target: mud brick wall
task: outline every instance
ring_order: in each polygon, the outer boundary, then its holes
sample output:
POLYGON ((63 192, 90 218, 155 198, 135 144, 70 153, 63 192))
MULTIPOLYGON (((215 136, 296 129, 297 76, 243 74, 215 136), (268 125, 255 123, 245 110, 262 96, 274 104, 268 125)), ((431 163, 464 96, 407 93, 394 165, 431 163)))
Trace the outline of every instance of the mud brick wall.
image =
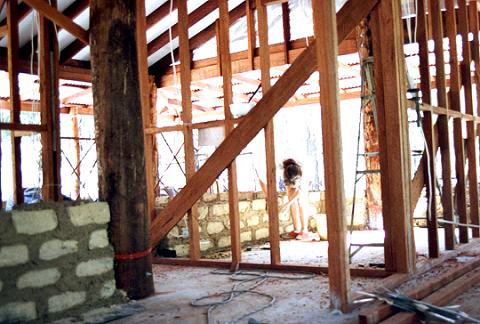
POLYGON ((79 203, 66 202, 62 203, 46 203, 22 206, 14 211, 0 213, 0 322, 42 322, 79 315, 93 309, 125 301, 125 295, 116 288, 113 267, 113 249, 109 242, 107 228, 110 218, 109 209, 107 203, 79 203))
MULTIPOLYGON (((218 194, 205 194, 198 204, 200 235, 200 246, 203 256, 212 252, 230 250, 230 230, 229 217, 228 192, 218 194)), ((261 243, 268 241, 268 215, 265 196, 264 192, 240 192, 239 197, 240 225, 241 239, 242 246, 261 243)), ((168 235, 166 244, 168 248, 176 250, 177 256, 188 256, 189 245, 188 240, 188 228, 185 216, 168 235)), ((325 214, 325 196, 323 191, 312 191, 305 197, 308 202, 305 207, 306 216, 312 216, 307 220, 311 226, 315 221, 314 215, 325 214)), ((288 232, 292 230, 289 212, 279 214, 280 234, 288 232)), ((157 201, 157 207, 161 210, 169 201, 168 197, 159 197, 157 201)), ((285 193, 279 192, 278 205, 279 209, 288 201, 285 193)), ((366 220, 363 214, 355 218, 355 224, 361 224, 366 220)), ((358 204, 356 208, 359 212, 364 208, 358 204)), ((350 225, 350 213, 346 217, 350 225)), ((352 210, 347 207, 347 211, 352 210)))

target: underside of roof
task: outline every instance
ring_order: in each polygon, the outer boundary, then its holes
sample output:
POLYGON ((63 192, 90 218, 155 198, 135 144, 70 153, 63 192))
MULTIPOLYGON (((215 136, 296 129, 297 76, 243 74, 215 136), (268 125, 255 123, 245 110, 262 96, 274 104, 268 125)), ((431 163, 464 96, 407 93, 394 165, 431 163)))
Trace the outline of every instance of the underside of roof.
MULTIPOLYGON (((178 23, 177 0, 148 0, 146 4, 146 33, 149 73, 156 77, 158 88, 159 127, 164 122, 168 124, 177 120, 181 111, 181 97, 179 89, 178 34, 178 23)), ((209 120, 223 117, 223 84, 217 61, 216 26, 218 18, 218 0, 189 0, 187 4, 189 16, 188 31, 193 62, 192 91, 192 100, 194 115, 209 120)), ((275 83, 295 58, 313 39, 313 31, 310 0, 291 0, 283 3, 273 3, 267 7, 269 39, 271 58, 271 82, 275 83)), ((60 103, 64 109, 75 107, 86 113, 92 113, 92 101, 90 81, 90 47, 84 42, 58 25, 56 29, 59 49, 60 103)), ((233 82, 234 102, 256 102, 262 95, 258 61, 252 66, 242 63, 248 56, 249 44, 246 1, 242 0, 228 0, 230 29, 230 51, 232 55, 234 78, 233 82)), ((19 19, 19 58, 22 74, 19 79, 21 99, 25 109, 31 110, 39 98, 37 70, 39 15, 30 1, 19 1, 18 13, 19 19)), ((339 85, 341 99, 359 98, 360 81, 359 62, 356 45, 356 33, 352 32, 340 46, 339 55, 339 85)), ((89 0, 58 0, 56 9, 84 30, 89 31, 89 0)), ((294 106, 317 103, 319 94, 318 73, 314 73, 289 101, 288 105, 294 106)), ((4 33, 0 40, 0 68, 7 71, 7 37, 4 33)), ((403 9, 404 18, 413 13, 413 3, 405 2, 403 9)), ((8 87, 0 91, 0 103, 7 107, 8 87)), ((6 25, 6 8, 4 0, 0 13, 0 26, 6 25)), ((259 39, 256 34, 253 52, 253 56, 258 56, 259 39)), ((347 0, 336 0, 337 12, 347 0)), ((0 73, 1 82, 8 82, 7 73, 0 73)), ((418 66, 417 58, 411 57, 412 66, 418 66)), ((417 48, 412 48, 409 54, 417 55, 417 48)), ((250 8, 255 8, 255 1, 251 1, 250 8)))

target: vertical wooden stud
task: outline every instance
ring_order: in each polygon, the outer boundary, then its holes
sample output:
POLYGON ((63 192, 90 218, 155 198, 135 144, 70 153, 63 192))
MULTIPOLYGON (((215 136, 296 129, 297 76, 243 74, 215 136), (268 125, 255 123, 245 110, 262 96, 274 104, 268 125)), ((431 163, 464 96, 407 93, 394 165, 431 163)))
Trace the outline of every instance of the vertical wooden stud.
MULTIPOLYGON (((437 92, 437 99, 438 105, 448 109, 451 103, 447 99, 445 73, 445 67, 443 43, 443 27, 441 17, 441 9, 438 1, 430 1, 431 23, 432 36, 435 43, 435 62, 436 74, 435 81, 437 92)), ((438 138, 441 157, 443 190, 442 198, 442 202, 444 210, 444 219, 453 221, 454 216, 453 201, 453 193, 451 180, 452 174, 450 156, 450 143, 448 121, 448 116, 443 115, 439 115, 437 120, 438 128, 438 138)), ((454 226, 449 224, 445 226, 445 246, 447 250, 454 249, 454 244, 455 240, 454 233, 454 226)), ((446 25, 447 33, 450 33, 450 28, 452 17, 449 13, 450 0, 446 1, 447 12, 446 25)), ((450 85, 455 82, 455 76, 458 76, 458 70, 455 74, 455 67, 451 65, 452 69, 450 73, 450 85)), ((456 52, 456 47, 450 47, 450 50, 456 52)))
POLYGON ((413 237, 410 184, 410 162, 408 132, 408 123, 406 113, 405 65, 404 58, 400 3, 395 0, 382 0, 373 11, 371 23, 372 31, 375 70, 377 110, 378 110, 381 169, 382 195, 385 236, 385 264, 388 271, 409 273, 415 270, 415 250, 413 237))
MULTIPOLYGON (((272 264, 280 264, 280 246, 277 193, 276 182, 275 144, 274 137, 274 126, 273 119, 269 121, 264 129, 265 137, 266 165, 267 187, 267 206, 269 217, 270 258, 272 264)), ((270 88, 270 57, 268 39, 268 27, 267 10, 266 6, 262 4, 260 0, 256 0, 256 5, 258 17, 258 30, 260 45, 260 61, 262 89, 263 93, 267 92, 270 88)))
POLYGON ((348 256, 346 244, 346 236, 344 184, 343 173, 339 99, 338 94, 338 46, 335 7, 335 0, 312 0, 314 23, 314 33, 317 41, 316 46, 317 62, 320 75, 320 95, 323 141, 325 176, 327 225, 329 246, 328 251, 330 300, 333 307, 344 312, 348 311, 350 299, 349 293, 350 285, 350 276, 348 268, 348 256))
POLYGON ((247 25, 248 47, 247 51, 249 66, 250 64, 250 70, 254 70, 255 68, 254 58, 255 58, 256 39, 255 24, 255 20, 254 9, 252 8, 251 1, 253 0, 246 0, 246 9, 247 25))
POLYGON ((289 64, 290 62, 289 54, 290 46, 291 35, 290 30, 290 13, 289 4, 288 2, 284 2, 283 4, 282 2, 282 19, 284 42, 283 46, 284 60, 285 64, 289 64))
MULTIPOLYGON (((219 39, 217 40, 219 44, 219 56, 223 79, 224 101, 225 123, 225 135, 227 136, 234 129, 233 117, 229 107, 233 100, 232 83, 232 72, 230 52, 229 19, 228 5, 227 0, 218 0, 219 10, 219 39)), ((229 191, 229 208, 230 222, 231 240, 232 262, 232 271, 238 269, 241 258, 240 239, 240 226, 238 202, 237 171, 235 161, 232 161, 228 169, 229 191)))
MULTIPOLYGON (((460 67, 461 69, 462 83, 464 90, 465 112, 470 115, 474 115, 473 104, 473 98, 471 74, 471 69, 472 57, 469 39, 469 17, 467 4, 467 0, 458 0, 459 29, 462 39, 463 49, 462 47, 463 60, 460 67)), ((478 189, 477 166, 477 146, 475 145, 476 139, 476 126, 474 121, 467 121, 466 124, 467 130, 466 151, 468 163, 468 179, 469 183, 468 187, 469 191, 470 213, 470 220, 467 216, 466 220, 468 223, 472 219, 478 220, 478 189)), ((468 240, 468 229, 467 231, 467 242, 468 240)))
MULTIPOLYGON (((478 103, 480 103, 480 55, 479 34, 478 11, 478 5, 476 0, 469 2, 469 29, 473 36, 472 51, 472 56, 475 66, 474 76, 476 93, 477 109, 474 116, 478 116, 478 103)), ((479 225, 480 223, 478 211, 478 206, 471 215, 470 219, 471 223, 475 225, 479 225)), ((480 237, 480 229, 476 228, 472 228, 472 236, 476 238, 480 237)), ((474 142, 478 144, 478 140, 475 135, 474 142)), ((475 123, 476 128, 476 132, 478 132, 478 127, 475 123)))
MULTIPOLYGON (((453 137, 455 153, 455 166, 457 182, 455 190, 455 200, 457 208, 457 212, 462 223, 467 223, 466 191, 465 176, 465 164, 463 134, 463 121, 459 118, 454 118, 454 137, 453 137)), ((459 72, 459 67, 456 44, 457 26, 454 7, 453 0, 446 0, 447 16, 447 27, 446 29, 450 45, 450 65, 451 69, 450 76, 450 90, 449 95, 451 100, 450 105, 451 110, 461 111, 460 96, 460 90, 461 86, 459 72)), ((464 227, 459 227, 459 239, 460 243, 468 243, 468 228, 464 227)), ((431 0, 438 6, 440 6, 439 2, 431 0)))
MULTIPOLYGON (((433 122, 432 113, 424 110, 423 121, 423 132, 425 137, 426 147, 429 159, 425 165, 424 171, 428 205, 429 209, 427 211, 428 242, 429 258, 437 258, 440 254, 439 250, 438 233, 436 206, 436 183, 435 160, 436 153, 435 146, 436 141, 433 122)), ((431 104, 431 91, 428 43, 428 27, 426 13, 426 0, 419 0, 417 11, 417 40, 419 45, 420 71, 422 98, 424 103, 431 104)), ((448 213, 448 210, 444 209, 444 214, 448 213)))
POLYGON ((43 185, 42 192, 44 200, 58 200, 62 197, 60 183, 60 157, 61 153, 60 138, 60 122, 58 88, 58 47, 57 38, 52 36, 56 33, 53 23, 45 17, 40 16, 40 30, 39 34, 40 42, 40 95, 41 117, 42 124, 47 125, 47 131, 43 133, 41 137, 42 145, 42 157, 43 185))
MULTIPOLYGON (((7 24, 8 28, 7 35, 7 44, 8 66, 10 89, 10 103, 11 107, 10 114, 10 122, 16 124, 20 124, 20 100, 18 80, 19 68, 18 54, 19 50, 18 17, 18 6, 17 1, 11 0, 7 0, 7 24)), ((21 172, 21 137, 16 137, 14 132, 11 132, 12 152, 13 187, 14 201, 17 205, 23 203, 22 173, 21 172)))
MULTIPOLYGON (((184 124, 183 132, 184 136, 184 144, 187 182, 192 177, 195 172, 195 151, 193 139, 193 132, 191 127, 192 119, 192 114, 191 91, 190 87, 191 79, 191 63, 188 32, 188 14, 186 1, 179 1, 178 4, 179 44, 180 48, 181 76, 182 114, 182 120, 184 124)), ((197 260, 200 258, 200 244, 198 218, 198 209, 195 203, 188 213, 189 238, 190 250, 190 259, 197 260)))

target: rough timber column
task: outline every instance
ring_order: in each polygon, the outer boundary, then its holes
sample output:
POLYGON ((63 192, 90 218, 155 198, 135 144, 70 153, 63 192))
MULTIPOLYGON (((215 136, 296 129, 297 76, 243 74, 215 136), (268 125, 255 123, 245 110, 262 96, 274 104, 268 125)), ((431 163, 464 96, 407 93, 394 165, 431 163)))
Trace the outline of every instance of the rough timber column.
POLYGON ((349 295, 350 275, 348 268, 348 256, 346 244, 345 203, 341 139, 340 112, 338 89, 337 61, 338 53, 335 6, 335 0, 313 0, 312 4, 314 21, 314 31, 316 39, 316 49, 320 78, 320 95, 325 174, 326 198, 327 227, 329 244, 328 251, 330 300, 333 307, 344 312, 348 312, 350 299, 349 295))
POLYGON ((383 210, 385 234, 385 263, 387 271, 392 271, 409 273, 415 269, 415 253, 411 220, 410 193, 410 164, 408 134, 408 125, 406 113, 406 96, 405 67, 403 49, 403 37, 401 19, 400 2, 396 0, 382 0, 373 11, 371 23, 372 31, 376 87, 379 129, 383 210))
POLYGON ((118 288, 124 289, 130 298, 141 298, 151 295, 154 291, 152 274, 149 236, 150 220, 147 210, 147 202, 144 143, 140 84, 136 42, 136 30, 137 26, 136 13, 136 1, 122 0, 90 0, 90 7, 92 82, 99 168, 99 179, 100 199, 108 201, 111 213, 110 233, 116 255, 115 269, 118 288))

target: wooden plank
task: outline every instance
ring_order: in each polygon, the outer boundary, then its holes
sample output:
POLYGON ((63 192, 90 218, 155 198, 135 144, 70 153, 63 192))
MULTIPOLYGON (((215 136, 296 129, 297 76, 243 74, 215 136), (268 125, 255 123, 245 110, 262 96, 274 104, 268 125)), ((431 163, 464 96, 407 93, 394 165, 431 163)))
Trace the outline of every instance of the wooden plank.
MULTIPOLYGON (((268 122, 315 70, 317 66, 316 62, 315 41, 301 54, 257 104, 243 120, 222 143, 212 155, 192 178, 190 184, 180 191, 177 195, 162 211, 160 216, 152 224, 152 242, 157 243, 168 233, 183 216, 188 209, 195 203, 214 181, 217 177, 268 122)), ((338 38, 339 42, 346 37, 351 30, 376 6, 378 0, 351 0, 345 4, 337 15, 338 38)))
MULTIPOLYGON (((229 16, 227 0, 218 0, 219 12, 219 37, 217 40, 219 47, 218 57, 220 62, 223 79, 224 97, 225 129, 225 135, 231 134, 234 127, 233 116, 230 110, 230 105, 233 99, 232 84, 232 70, 230 56, 229 16)), ((229 186, 228 190, 229 202, 230 232, 232 260, 232 271, 237 269, 241 260, 240 222, 238 202, 237 170, 235 160, 232 160, 228 167, 228 182, 229 186)))
MULTIPOLYGON (((459 119, 454 119, 454 126, 453 142, 455 151, 455 167, 457 182, 455 190, 457 212, 460 218, 460 222, 467 223, 466 189, 465 176, 465 164, 463 135, 463 122, 459 119)), ((459 74, 459 66, 456 46, 450 46, 450 91, 449 95, 451 100, 449 108, 459 112, 461 111, 460 94, 461 84, 459 74)), ((447 15, 446 20, 447 25, 446 30, 450 44, 456 44, 457 27, 453 0, 446 0, 447 15)), ((468 243, 468 228, 459 228, 460 243, 468 243)), ((439 103, 440 107, 444 105, 439 103)))
MULTIPOLYGON (((464 276, 450 283, 424 299, 421 301, 438 306, 446 306, 452 300, 466 291, 472 288, 472 283, 480 282, 480 269, 475 269, 464 276)), ((401 312, 382 322, 382 324, 390 324, 417 323, 423 319, 421 317, 414 313, 401 312)))
MULTIPOLYGON (((448 123, 448 115, 441 115, 438 119, 438 139, 440 147, 442 171, 442 180, 443 184, 442 193, 442 204, 444 208, 444 218, 452 220, 454 216, 453 203, 453 193, 451 180, 452 174, 450 156, 450 143, 448 123)), ((437 91, 437 99, 438 105, 448 109, 451 103, 447 102, 447 97, 445 79, 445 66, 443 48, 443 27, 441 23, 441 10, 437 1, 429 1, 433 12, 431 20, 432 33, 435 44, 435 65, 437 73, 435 80, 437 91)), ((445 226, 445 249, 454 249, 454 230, 453 226, 445 226)), ((447 9, 447 32, 450 30, 449 23, 455 24, 455 22, 449 14, 447 9)), ((452 85, 452 70, 450 76, 450 85, 452 85)), ((457 51, 454 47, 449 49, 457 51)), ((449 5, 447 0, 447 8, 449 5)))
MULTIPOLYGON (((469 6, 469 29, 473 36, 473 42, 471 47, 472 51, 472 57, 475 64, 474 78, 475 82, 476 98, 477 103, 480 102, 480 54, 479 33, 478 10, 478 6, 477 1, 470 1, 469 6)), ((475 225, 480 225, 480 218, 478 212, 478 205, 475 212, 471 213, 470 218, 470 222, 475 225)), ((477 228, 472 228, 472 237, 476 238, 480 237, 480 230, 477 228)), ((477 143, 476 136, 473 144, 477 143)), ((478 107, 477 109, 476 115, 478 115, 478 107)), ((478 198, 476 203, 478 204, 478 198)))
MULTIPOLYGON (((424 112, 423 119, 423 132, 425 137, 427 154, 426 153, 427 160, 424 166, 425 183, 427 191, 427 208, 428 246, 430 258, 437 258, 440 254, 439 250, 436 199, 436 166, 435 162, 436 150, 435 146, 436 136, 434 132, 433 116, 431 112, 424 112)), ((431 103, 431 83, 429 62, 428 37, 428 24, 426 14, 427 5, 426 0, 421 0, 417 2, 418 6, 417 11, 417 40, 419 44, 420 70, 422 101, 429 104, 431 103)), ((444 208, 444 213, 452 213, 447 204, 447 209, 444 208)))
MULTIPOLYGON (((460 67, 461 71, 462 83, 464 91, 465 112, 470 115, 474 115, 471 69, 472 58, 469 37, 470 28, 469 25, 469 11, 466 0, 458 0, 459 26, 459 31, 461 35, 463 47, 462 50, 463 60, 460 67)), ((477 165, 476 125, 474 121, 466 121, 467 126, 466 152, 468 167, 468 174, 469 212, 469 217, 466 218, 466 222, 469 223, 471 219, 475 219, 478 223, 479 215, 478 188, 477 165)), ((468 229, 466 229, 466 235, 468 241, 468 229)), ((473 4, 476 6, 476 2, 473 4)), ((476 231, 478 235, 478 229, 476 231)))
POLYGON ((255 20, 254 10, 251 4, 251 0, 246 0, 246 11, 247 27, 248 47, 247 51, 248 59, 250 70, 254 70, 255 68, 254 58, 255 58, 256 41, 255 20))
POLYGON ((86 44, 90 43, 89 42, 89 35, 88 31, 87 31, 53 7, 45 0, 23 0, 31 7, 39 11, 43 15, 59 26, 63 28, 75 37, 79 39, 86 44))
POLYGON ((96 135, 99 170, 99 198, 109 204, 111 217, 109 229, 114 251, 116 281, 117 287, 124 290, 130 298, 136 299, 146 297, 152 294, 154 290, 151 262, 151 247, 149 237, 150 216, 146 177, 145 144, 143 133, 143 122, 144 108, 148 99, 146 65, 146 57, 136 51, 146 51, 145 43, 140 38, 145 36, 144 21, 138 18, 144 16, 144 1, 125 2, 118 0, 90 0, 91 43, 96 46, 91 46, 92 78, 92 89, 94 103, 95 119, 98 131, 96 135), (132 118, 132 116, 142 116, 142 118, 132 118), (110 37, 113 33, 117 37, 110 37))
MULTIPOLYGON (((471 271, 480 266, 480 260, 478 258, 467 263, 461 264, 457 267, 452 267, 452 269, 416 287, 412 290, 401 293, 410 298, 418 299, 422 299, 471 271)), ((372 323, 377 323, 385 319, 398 311, 398 310, 391 306, 383 303, 375 303, 375 305, 369 306, 360 311, 359 316, 359 322, 363 324, 372 323)))
MULTIPOLYGON (((274 265, 266 263, 252 263, 240 262, 239 269, 254 269, 283 271, 300 272, 306 272, 318 274, 328 274, 328 267, 290 264, 278 264, 274 265)), ((230 268, 231 264, 230 262, 226 261, 207 259, 202 259, 194 261, 184 258, 158 258, 158 257, 153 260, 154 264, 161 264, 181 266, 196 267, 230 268)), ((385 278, 391 274, 383 270, 375 269, 365 269, 353 268, 349 270, 352 277, 385 278)), ((381 284, 383 287, 389 287, 393 289, 396 285, 381 284)), ((399 283, 398 279, 395 283, 399 283)))
MULTIPOLYGON (((275 156, 274 123, 273 125, 273 119, 269 121, 264 129, 265 139, 266 170, 267 190, 267 207, 269 219, 269 231, 270 253, 270 259, 272 264, 277 264, 281 262, 280 253, 280 241, 279 228, 278 209, 277 182, 275 156)), ((263 94, 270 89, 270 61, 268 43, 268 27, 267 8, 257 0, 256 5, 257 9, 260 56, 261 80, 263 94)))
POLYGON ((290 28, 290 13, 288 1, 284 3, 282 3, 282 17, 283 35, 284 41, 283 45, 284 49, 283 48, 285 64, 290 64, 289 51, 289 47, 291 39, 290 28))
MULTIPOLYGON (((189 19, 187 9, 187 3, 181 0, 178 5, 179 38, 180 54, 180 61, 183 67, 181 71, 181 76, 182 118, 183 123, 188 126, 183 127, 184 143, 185 156, 186 184, 195 172, 195 151, 193 139, 193 130, 188 125, 192 123, 192 113, 191 90, 190 86, 191 82, 191 72, 190 68, 191 60, 190 55, 188 31, 189 19)), ((198 208, 196 203, 188 212, 189 243, 190 249, 190 259, 197 260, 200 258, 200 241, 198 219, 198 208)))
POLYGON ((405 72, 403 48, 402 42, 403 38, 402 31, 400 27, 400 12, 399 3, 395 1, 383 1, 373 10, 372 25, 372 33, 375 70, 381 73, 375 73, 376 85, 376 97, 379 126, 379 135, 383 210, 385 234, 385 260, 386 270, 390 271, 410 273, 415 269, 415 251, 412 226, 411 222, 410 159, 408 137, 408 125, 406 113, 405 82, 405 72))
MULTIPOLYGON (((47 131, 43 133, 41 137, 42 149, 42 168, 43 176, 42 195, 44 200, 58 201, 62 198, 61 190, 60 167, 61 160, 59 99, 59 85, 57 69, 58 55, 58 44, 56 38, 50 36, 55 34, 54 25, 45 17, 40 14, 40 29, 39 34, 40 46, 39 51, 40 59, 40 97, 41 123, 47 127, 47 131)), ((56 6, 56 2, 52 2, 52 6, 56 6)))
MULTIPOLYGON (((7 41, 9 82, 10 90, 10 103, 11 107, 10 114, 10 122, 14 124, 20 124, 20 108, 21 104, 19 91, 18 76, 19 72, 18 67, 19 36, 18 25, 18 6, 16 1, 10 0, 7 3, 7 18, 8 32, 7 41)), ((23 194, 22 182, 21 161, 21 137, 11 136, 12 146, 13 194, 14 192, 14 204, 22 204, 24 199, 23 194)))
POLYGON ((320 96, 324 165, 325 189, 325 200, 327 219, 328 243, 328 266, 330 271, 329 282, 330 303, 334 308, 345 312, 349 311, 350 298, 349 294, 350 286, 350 281, 348 255, 346 240, 346 227, 343 167, 342 156, 342 139, 340 118, 340 101, 338 95, 338 42, 336 30, 336 13, 334 0, 312 1, 314 32, 316 39, 316 55, 319 74, 320 96))

